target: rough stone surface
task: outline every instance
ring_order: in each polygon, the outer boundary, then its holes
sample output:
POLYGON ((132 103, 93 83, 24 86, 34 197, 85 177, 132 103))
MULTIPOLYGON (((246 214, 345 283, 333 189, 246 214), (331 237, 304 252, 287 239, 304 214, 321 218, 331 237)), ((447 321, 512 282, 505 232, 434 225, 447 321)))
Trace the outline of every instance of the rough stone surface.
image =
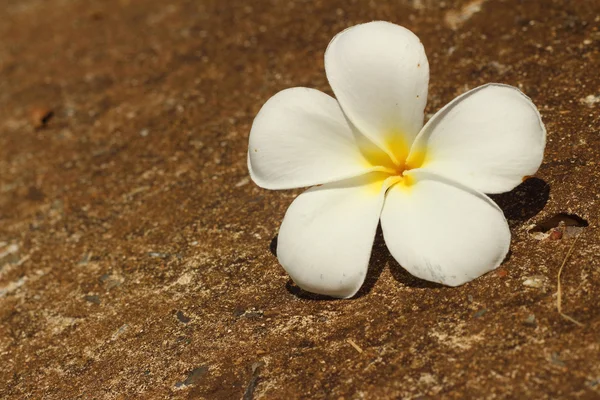
POLYGON ((4 0, 0 12, 0 207, 0 399, 90 399, 179 398, 186 399, 393 398, 600 398, 599 288, 600 284, 600 31, 600 2, 594 0, 441 2, 430 0, 350 1, 164 1, 4 0), (539 107, 548 130, 547 156, 537 176, 510 193, 494 197, 507 213, 513 236, 510 256, 500 269, 459 288, 440 287, 410 277, 389 255, 379 235, 375 245, 367 283, 355 299, 343 301, 311 297, 294 287, 270 250, 286 208, 298 192, 268 192, 249 182, 246 167, 247 136, 254 116, 269 96, 286 87, 307 86, 330 92, 323 69, 323 52, 332 36, 349 25, 376 19, 388 20, 411 28, 423 41, 432 67, 428 112, 433 113, 457 95, 486 82, 503 82, 520 87, 539 107), (560 317, 556 307, 558 267, 577 238, 562 275, 562 310, 584 326, 560 317), (579 226, 567 218, 548 226, 560 212, 586 221, 579 226))

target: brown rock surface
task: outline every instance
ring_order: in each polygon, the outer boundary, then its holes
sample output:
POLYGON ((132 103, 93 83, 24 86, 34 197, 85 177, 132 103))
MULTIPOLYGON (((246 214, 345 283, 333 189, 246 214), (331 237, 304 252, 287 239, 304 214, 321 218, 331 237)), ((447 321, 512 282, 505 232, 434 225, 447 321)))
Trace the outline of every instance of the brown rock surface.
POLYGON ((600 398, 600 229, 600 30, 600 1, 541 1, 496 0, 454 3, 429 0, 379 1, 162 1, 4 0, 0 12, 0 217, 0 399, 243 398, 600 398), (379 237, 373 253, 369 280, 356 299, 343 301, 311 298, 295 289, 269 249, 287 206, 298 192, 263 191, 249 182, 246 167, 247 136, 255 113, 272 94, 291 86, 307 86, 329 91, 323 68, 323 52, 333 35, 347 26, 375 19, 389 20, 412 29, 424 43, 432 67, 428 112, 433 112, 467 89, 492 81, 517 85, 537 103, 549 131, 546 158, 537 176, 510 193, 496 197, 508 216, 513 236, 511 254, 499 273, 491 273, 459 288, 438 287, 410 277, 393 261, 379 237), (556 226, 573 233, 548 237, 549 230, 534 227, 560 213, 579 216, 590 226, 556 226), (561 317, 556 310, 556 278, 561 262, 577 236, 577 242, 563 270, 563 311, 585 325, 581 327, 561 317), (30 109, 40 103, 53 110, 53 118, 40 130, 31 126, 30 109))

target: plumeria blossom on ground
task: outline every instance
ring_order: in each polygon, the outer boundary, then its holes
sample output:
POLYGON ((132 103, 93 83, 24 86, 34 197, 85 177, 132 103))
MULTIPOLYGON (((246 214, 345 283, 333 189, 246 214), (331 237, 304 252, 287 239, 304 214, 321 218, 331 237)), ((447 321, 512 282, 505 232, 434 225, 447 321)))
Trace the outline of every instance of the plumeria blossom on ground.
POLYGON ((535 105, 517 88, 501 84, 486 84, 462 94, 440 110, 423 126, 429 79, 428 61, 422 43, 412 32, 395 24, 377 21, 348 28, 333 38, 325 53, 326 74, 336 98, 314 89, 298 87, 281 91, 268 100, 254 120, 249 137, 248 166, 252 180, 260 187, 274 190, 311 187, 295 199, 287 211, 279 231, 277 251, 278 260, 298 286, 307 291, 343 298, 351 297, 359 290, 365 279, 375 235, 379 221, 388 250, 401 266, 418 278, 451 286, 461 285, 499 266, 510 248, 510 231, 502 211, 485 193, 508 192, 536 172, 542 161, 546 138, 545 129, 535 105))

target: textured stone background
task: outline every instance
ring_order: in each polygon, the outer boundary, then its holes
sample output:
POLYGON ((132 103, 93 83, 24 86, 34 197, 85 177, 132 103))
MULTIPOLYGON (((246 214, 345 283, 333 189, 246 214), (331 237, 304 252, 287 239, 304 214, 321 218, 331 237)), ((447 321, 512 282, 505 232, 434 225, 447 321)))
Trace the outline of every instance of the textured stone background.
POLYGON ((282 1, 1 0, 0 15, 0 399, 282 398, 600 398, 600 259, 600 74, 600 4, 597 0, 440 2, 431 0, 363 1, 282 1), (291 86, 307 86, 329 91, 323 68, 323 52, 333 35, 347 26, 375 19, 389 20, 412 29, 424 43, 431 64, 430 114, 467 89, 492 81, 517 85, 537 103, 549 131, 546 158, 537 176, 511 193, 496 197, 508 216, 513 236, 511 255, 500 269, 459 288, 438 287, 409 277, 391 257, 378 237, 367 282, 357 298, 347 301, 318 299, 301 292, 289 281, 270 249, 287 206, 298 192, 267 192, 252 185, 246 171, 247 136, 255 113, 272 94, 291 86), (557 272, 576 236, 577 241, 563 271, 563 310, 584 326, 562 319, 556 308, 557 272))

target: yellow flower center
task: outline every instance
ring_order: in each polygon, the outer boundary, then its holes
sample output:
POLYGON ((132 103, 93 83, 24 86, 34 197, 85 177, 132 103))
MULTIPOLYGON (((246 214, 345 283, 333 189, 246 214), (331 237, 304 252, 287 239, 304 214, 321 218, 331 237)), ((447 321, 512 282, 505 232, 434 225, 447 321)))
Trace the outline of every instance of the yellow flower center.
POLYGON ((387 152, 374 147, 362 152, 371 167, 378 167, 382 172, 386 172, 391 176, 398 176, 402 177, 406 171, 413 169, 422 167, 425 162, 426 154, 425 149, 421 149, 411 148, 404 138, 404 135, 399 132, 391 132, 385 142, 387 152))
POLYGON ((407 172, 413 169, 422 167, 426 160, 426 153, 424 149, 411 148, 401 132, 391 131, 385 142, 386 152, 375 146, 365 148, 361 148, 362 152, 370 167, 374 167, 382 173, 377 179, 381 183, 387 179, 392 178, 392 185, 400 185, 406 188, 410 186, 414 183, 414 179, 407 172))

